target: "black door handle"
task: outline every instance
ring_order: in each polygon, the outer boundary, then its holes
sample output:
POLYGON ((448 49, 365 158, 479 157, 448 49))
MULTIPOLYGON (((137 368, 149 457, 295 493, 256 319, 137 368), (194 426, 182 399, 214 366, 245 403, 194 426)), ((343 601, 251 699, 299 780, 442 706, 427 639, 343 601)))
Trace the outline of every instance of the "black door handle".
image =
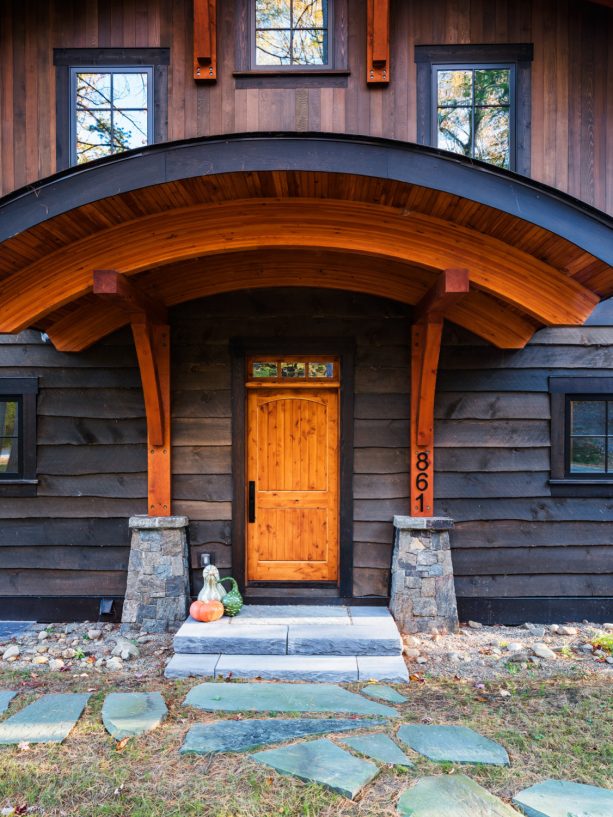
POLYGON ((255 481, 249 481, 248 490, 248 519, 249 523, 255 523, 255 481))

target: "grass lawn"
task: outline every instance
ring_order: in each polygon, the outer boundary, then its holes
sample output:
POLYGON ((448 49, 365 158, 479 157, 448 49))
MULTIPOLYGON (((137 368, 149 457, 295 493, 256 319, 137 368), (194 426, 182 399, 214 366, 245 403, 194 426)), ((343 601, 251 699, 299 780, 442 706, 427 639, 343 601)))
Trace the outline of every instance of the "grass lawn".
MULTIPOLYGON (((384 767, 373 783, 364 790, 358 802, 351 802, 316 785, 306 785, 290 777, 282 777, 252 761, 248 755, 180 756, 178 751, 187 730, 193 723, 216 720, 219 716, 181 707, 184 695, 197 681, 148 681, 91 674, 86 678, 46 672, 33 678, 27 673, 0 673, 0 688, 20 690, 11 708, 11 713, 45 692, 93 692, 87 710, 63 745, 32 745, 26 749, 0 746, 0 806, 28 807, 27 814, 79 817, 266 817, 334 817, 395 815, 398 795, 418 776, 463 771, 505 800, 524 787, 552 776, 611 788, 613 777, 613 684, 607 680, 566 679, 539 681, 512 678, 503 685, 512 694, 502 697, 499 683, 478 690, 471 682, 428 680, 398 689, 408 694, 409 703, 400 707, 400 722, 464 724, 505 745, 511 759, 510 768, 440 765, 415 755, 415 769, 384 767), (119 746, 104 730, 99 713, 106 693, 113 691, 156 691, 163 692, 170 716, 158 730, 119 746)), ((355 692, 361 685, 348 685, 355 692)))

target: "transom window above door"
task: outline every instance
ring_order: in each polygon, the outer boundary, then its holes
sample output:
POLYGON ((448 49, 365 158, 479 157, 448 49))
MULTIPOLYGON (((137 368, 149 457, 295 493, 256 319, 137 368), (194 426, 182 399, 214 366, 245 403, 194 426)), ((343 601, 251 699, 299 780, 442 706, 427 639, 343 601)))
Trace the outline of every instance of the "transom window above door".
POLYGON ((256 383, 281 383, 302 382, 311 384, 320 383, 337 383, 339 379, 339 365, 338 358, 321 355, 316 357, 297 356, 272 356, 252 357, 247 360, 247 380, 256 383))
POLYGON ((95 67, 72 67, 71 72, 71 95, 73 108, 71 142, 72 164, 79 164, 132 149, 146 146, 153 141, 153 110, 152 101, 153 71, 152 67, 132 67, 122 66, 105 68, 95 67))
POLYGON ((269 66, 329 66, 329 10, 330 0, 253 0, 253 16, 254 30, 252 62, 254 67, 269 66))

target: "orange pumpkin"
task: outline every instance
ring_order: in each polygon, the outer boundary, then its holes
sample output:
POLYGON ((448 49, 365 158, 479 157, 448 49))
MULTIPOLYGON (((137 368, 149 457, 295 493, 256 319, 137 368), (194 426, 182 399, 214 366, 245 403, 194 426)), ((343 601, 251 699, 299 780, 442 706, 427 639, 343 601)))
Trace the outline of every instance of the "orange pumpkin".
POLYGON ((222 602, 215 600, 208 601, 194 601, 190 607, 190 616, 198 621, 205 622, 210 622, 220 619, 224 613, 224 608, 222 602))

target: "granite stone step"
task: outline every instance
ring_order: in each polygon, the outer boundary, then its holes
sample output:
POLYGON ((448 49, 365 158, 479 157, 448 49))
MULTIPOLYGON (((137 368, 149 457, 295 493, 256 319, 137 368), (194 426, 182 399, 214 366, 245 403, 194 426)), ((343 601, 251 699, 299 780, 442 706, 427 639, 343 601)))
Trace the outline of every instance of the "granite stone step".
POLYGON ((224 618, 218 621, 208 623, 198 622, 189 617, 176 634, 173 641, 175 653, 208 654, 231 654, 278 655, 287 653, 287 626, 279 625, 242 626, 238 623, 231 623, 231 618, 224 618))
POLYGON ((398 630, 383 619, 377 626, 357 624, 348 627, 333 625, 312 626, 290 625, 288 630, 287 653, 297 655, 344 655, 348 656, 367 655, 373 656, 400 655, 402 651, 402 643, 398 630))

